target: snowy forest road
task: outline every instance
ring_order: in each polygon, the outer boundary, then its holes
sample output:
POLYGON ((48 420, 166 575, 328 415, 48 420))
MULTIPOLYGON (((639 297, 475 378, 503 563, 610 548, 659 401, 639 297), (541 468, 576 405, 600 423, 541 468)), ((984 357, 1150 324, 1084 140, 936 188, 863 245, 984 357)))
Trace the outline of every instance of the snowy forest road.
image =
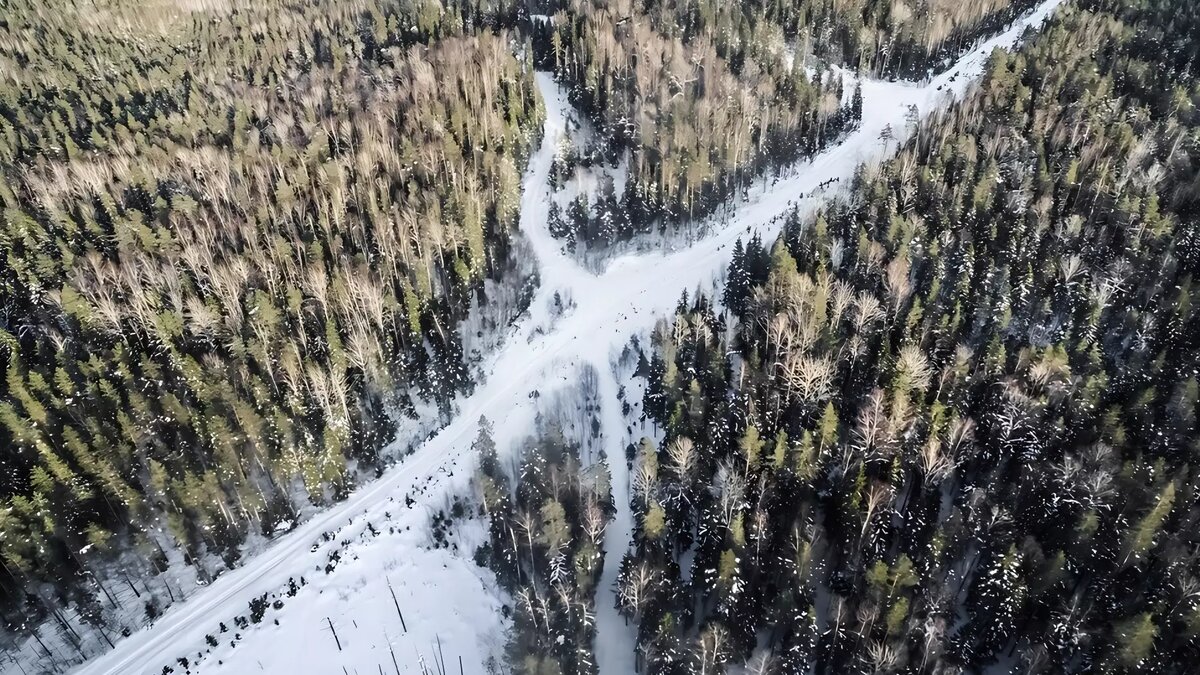
MULTIPOLYGON (((710 221, 707 235, 677 250, 630 254, 613 259, 598 275, 587 270, 566 253, 545 227, 551 197, 548 176, 559 139, 567 132, 568 103, 550 75, 539 72, 537 81, 548 111, 541 147, 530 159, 523 186, 519 226, 528 238, 538 262, 541 283, 528 312, 483 369, 489 376, 461 404, 454 420, 384 475, 272 543, 265 550, 168 611, 152 625, 120 641, 112 651, 78 668, 77 673, 123 675, 158 672, 184 654, 195 654, 218 623, 243 611, 249 599, 277 590, 292 578, 325 564, 340 537, 325 541, 321 535, 329 530, 365 529, 410 495, 432 509, 454 483, 447 476, 469 474, 474 461, 470 448, 482 415, 502 426, 522 424, 532 416, 531 394, 561 378, 564 363, 594 365, 605 399, 616 394, 612 360, 633 335, 646 335, 658 317, 669 316, 683 291, 711 290, 724 269, 735 240, 754 230, 769 242, 782 226, 782 216, 798 203, 811 209, 826 201, 818 186, 835 179, 846 186, 860 163, 879 160, 911 131, 913 112, 923 116, 963 93, 980 74, 993 48, 1011 46, 1030 26, 1038 26, 1063 0, 1048 0, 1003 33, 979 44, 946 72, 925 83, 863 81, 864 114, 861 127, 815 158, 796 163, 776 179, 758 183, 727 217, 710 221), (575 303, 562 317, 553 315, 555 293, 575 303), (881 139, 881 132, 890 126, 895 140, 881 139)), ((597 657, 601 675, 627 675, 633 671, 632 633, 616 612, 598 611, 597 657)), ((613 486, 619 511, 606 542, 628 542, 631 522, 623 469, 614 472, 613 486)), ((611 449, 626 434, 613 400, 603 400, 602 430, 611 449)), ((340 672, 345 661, 310 657, 307 672, 340 672)), ((410 508, 399 517, 415 529, 427 523, 427 509, 410 508)), ((602 579, 612 580, 624 550, 608 550, 602 579)), ((234 672, 249 672, 253 650, 231 650, 225 659, 245 661, 234 672)), ((612 584, 601 588, 597 605, 613 604, 612 584)))

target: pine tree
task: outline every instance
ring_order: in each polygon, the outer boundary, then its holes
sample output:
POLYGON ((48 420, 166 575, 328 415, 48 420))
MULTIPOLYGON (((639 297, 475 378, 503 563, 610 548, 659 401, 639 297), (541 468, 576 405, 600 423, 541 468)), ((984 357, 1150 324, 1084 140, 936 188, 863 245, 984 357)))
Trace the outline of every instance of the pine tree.
POLYGON ((736 242, 731 260, 727 271, 723 302, 730 312, 739 317, 743 317, 745 310, 745 304, 749 290, 749 281, 746 268, 745 251, 740 236, 736 242))

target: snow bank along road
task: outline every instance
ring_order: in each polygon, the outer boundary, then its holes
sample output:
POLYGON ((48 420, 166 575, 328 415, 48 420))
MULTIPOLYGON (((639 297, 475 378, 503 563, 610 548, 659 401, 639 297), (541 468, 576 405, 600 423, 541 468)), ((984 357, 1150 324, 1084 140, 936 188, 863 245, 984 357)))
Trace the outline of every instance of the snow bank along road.
MULTIPOLYGON (((780 228, 782 216, 795 204, 815 208, 820 197, 811 196, 821 183, 837 178, 848 184, 858 164, 877 160, 896 145, 881 143, 880 133, 889 124, 900 141, 908 131, 905 120, 914 105, 922 115, 958 96, 979 76, 992 49, 1011 46, 1028 27, 1037 27, 1063 0, 1047 0, 1005 32, 979 45, 944 73, 923 84, 863 80, 863 125, 835 147, 795 166, 788 177, 754 188, 726 221, 710 223, 711 234, 679 250, 632 254, 613 259, 600 274, 590 273, 565 253, 545 228, 550 198, 547 177, 558 141, 566 132, 567 105, 563 92, 548 74, 538 73, 537 82, 548 109, 544 137, 524 176, 520 224, 537 258, 542 282, 528 312, 484 369, 488 376, 460 406, 456 419, 384 475, 271 544, 266 550, 169 611, 152 625, 120 641, 112 651, 78 668, 77 673, 123 675, 160 672, 178 657, 204 650, 206 634, 215 632, 216 624, 244 612, 250 598, 279 590, 289 580, 324 564, 338 543, 318 541, 325 530, 354 528, 362 531, 371 520, 406 523, 417 529, 428 521, 424 506, 439 507, 450 484, 461 483, 473 464, 470 449, 481 415, 494 422, 498 436, 515 437, 527 433, 535 405, 531 391, 552 388, 568 364, 592 364, 601 380, 600 391, 608 398, 616 391, 610 360, 633 336, 649 332, 657 318, 670 314, 682 292, 710 288, 724 268, 734 240, 755 229, 769 242, 780 228), (557 291, 576 304, 565 316, 552 316, 552 298, 557 291), (417 495, 417 508, 404 509, 405 496, 417 495), (460 479, 451 480, 449 467, 457 467, 460 479)), ((602 612, 597 647, 601 675, 627 675, 633 671, 631 636, 614 613, 602 612)), ((627 512, 617 515, 608 543, 628 541, 630 521, 623 480, 613 466, 617 504, 627 512)), ((607 444, 624 437, 624 422, 619 415, 601 414, 607 444)), ((238 648, 223 656, 242 665, 231 672, 254 672, 255 650, 238 648)), ((312 658, 308 672, 338 672, 343 661, 312 658)), ((613 578, 609 567, 619 565, 623 550, 608 550, 604 578, 613 578)), ((276 644, 278 650, 315 649, 313 645, 276 644)), ((597 604, 611 603, 611 590, 603 589, 597 604)), ((603 400, 605 413, 617 404, 614 400, 603 400)), ((466 672, 483 672, 477 661, 466 672)), ((304 621, 319 622, 321 616, 302 617, 304 621)))

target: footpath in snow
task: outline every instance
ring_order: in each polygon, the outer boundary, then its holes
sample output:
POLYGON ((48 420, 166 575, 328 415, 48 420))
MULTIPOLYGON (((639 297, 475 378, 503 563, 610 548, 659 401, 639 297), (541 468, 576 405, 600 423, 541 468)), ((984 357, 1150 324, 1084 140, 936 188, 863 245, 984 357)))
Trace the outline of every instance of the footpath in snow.
POLYGON ((795 166, 772 184, 756 186, 727 218, 707 224, 708 235, 679 250, 628 254, 613 259, 598 274, 581 267, 546 230, 547 209, 552 197, 547 178, 558 142, 567 132, 568 103, 550 74, 539 73, 536 80, 547 107, 546 133, 525 174, 519 223, 537 260, 541 283, 528 312, 483 369, 489 375, 461 405, 457 418, 381 477, 272 543, 266 550, 166 612, 154 624, 118 642, 114 650, 76 669, 88 675, 159 675, 167 665, 176 672, 273 673, 415 673, 459 670, 456 661, 461 657, 464 673, 484 674, 484 663, 502 638, 501 596, 470 559, 474 542, 485 537, 481 524, 465 527, 458 551, 427 548, 430 515, 447 507, 452 496, 465 492, 476 461, 470 449, 482 415, 492 421, 498 448, 507 449, 531 432, 538 410, 538 393, 564 386, 580 366, 593 366, 598 378, 602 432, 611 467, 618 512, 606 535, 607 553, 597 605, 597 656, 601 675, 629 675, 633 670, 633 631, 612 608, 614 578, 631 531, 623 447, 629 440, 616 396, 618 386, 612 363, 632 336, 649 334, 657 318, 670 315, 683 291, 710 290, 722 274, 735 240, 755 230, 770 242, 793 205, 814 208, 826 197, 816 195, 819 185, 835 178, 848 185, 858 164, 877 161, 908 133, 906 122, 913 107, 923 116, 959 95, 979 76, 991 50, 1012 45, 1029 26, 1038 26, 1063 0, 1048 0, 1006 32, 979 45, 946 72, 925 84, 863 80, 864 120, 837 146, 795 166), (277 612, 268 610, 262 623, 239 629, 232 618, 246 614, 249 600, 284 589, 302 575, 308 583, 277 612), (574 303, 564 315, 555 314, 555 294, 574 303), (889 125, 897 140, 885 146, 879 135, 889 125), (339 559, 335 570, 322 572, 331 557, 339 559))

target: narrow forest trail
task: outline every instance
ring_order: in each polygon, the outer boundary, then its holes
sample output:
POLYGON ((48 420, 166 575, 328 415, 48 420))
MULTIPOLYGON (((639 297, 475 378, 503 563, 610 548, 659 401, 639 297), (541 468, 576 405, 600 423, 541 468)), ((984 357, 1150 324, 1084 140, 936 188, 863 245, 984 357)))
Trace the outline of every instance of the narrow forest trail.
POLYGON ((629 545, 634 525, 630 502, 628 465, 625 460, 625 447, 630 440, 626 431, 628 422, 622 413, 618 397, 619 386, 610 360, 601 353, 592 365, 596 369, 599 385, 597 389, 601 408, 600 418, 605 450, 611 475, 611 486, 616 512, 604 534, 605 557, 595 599, 598 632, 594 649, 600 673, 634 673, 634 646, 636 642, 636 625, 627 624, 616 608, 616 582, 622 559, 629 545))
MULTIPOLYGON (((832 149, 796 165, 777 181, 757 184, 727 218, 711 223, 710 234, 679 250, 631 254, 612 259, 599 275, 588 271, 567 254, 547 230, 546 219, 550 197, 548 177, 558 139, 565 133, 569 108, 562 91, 549 74, 539 73, 536 80, 546 103, 547 119, 541 147, 531 158, 524 178, 520 223, 538 261, 541 282, 528 313, 483 367, 488 379, 460 403, 457 417, 386 474, 272 543, 265 550, 168 611, 152 625, 120 641, 112 651, 76 669, 76 673, 123 675, 160 672, 182 655, 198 653, 218 623, 244 612, 249 599, 284 587, 291 578, 323 566, 343 535, 324 542, 320 535, 328 531, 361 533, 373 520, 423 528, 454 487, 461 487, 475 464, 471 449, 481 415, 496 424, 498 445, 528 435, 536 408, 534 392, 561 381, 570 364, 591 363, 598 374, 602 431, 611 462, 618 512, 606 535, 607 553, 597 611, 597 649, 601 675, 630 675, 633 631, 611 607, 613 579, 632 529, 623 458, 627 422, 620 413, 612 361, 632 336, 648 334, 657 318, 670 314, 682 292, 711 288, 723 272, 735 240, 757 230, 768 242, 778 233, 783 215, 797 203, 814 209, 828 198, 817 187, 835 178, 846 186, 860 163, 878 160, 903 140, 912 106, 921 116, 961 94, 979 76, 992 49, 1012 45, 1027 27, 1039 25, 1063 0, 1048 0, 1007 31, 979 45, 943 74, 926 83, 863 81, 864 118, 861 127, 832 149), (575 302, 565 315, 553 315, 555 293, 575 302), (884 144, 879 133, 890 125, 897 140, 884 144), (397 516, 407 496, 415 503, 397 516)), ((340 672, 354 657, 324 638, 320 645, 300 642, 302 655, 293 655, 304 672, 340 672)), ((282 671, 264 666, 263 653, 245 645, 224 653, 226 672, 282 671)), ((362 594, 386 597, 385 575, 378 569, 364 573, 362 594)), ((320 616, 299 616, 311 624, 297 640, 313 640, 320 616)), ((296 650, 291 640, 274 629, 275 649, 296 650)), ((327 593, 319 611, 330 612, 337 592, 327 593)), ((374 672, 376 660, 356 661, 362 672, 374 672)), ((483 672, 477 663, 465 672, 483 672)), ((203 664, 202 673, 217 665, 203 664)))

